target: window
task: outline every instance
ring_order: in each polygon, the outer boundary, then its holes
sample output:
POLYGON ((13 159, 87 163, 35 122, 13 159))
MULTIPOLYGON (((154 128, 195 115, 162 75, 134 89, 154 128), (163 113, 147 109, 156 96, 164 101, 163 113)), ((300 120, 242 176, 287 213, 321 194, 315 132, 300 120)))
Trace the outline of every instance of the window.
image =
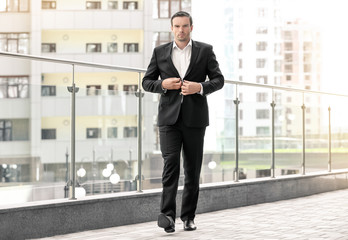
POLYGON ((292 80, 292 76, 290 75, 286 75, 286 79, 287 81, 291 81, 292 80))
POLYGON ((290 73, 293 72, 293 65, 291 64, 285 64, 284 67, 284 69, 286 73, 290 73))
POLYGON ((267 109, 263 109, 259 110, 256 110, 256 119, 269 119, 269 110, 267 109))
POLYGON ((277 72, 281 72, 282 70, 282 61, 280 60, 275 60, 274 63, 274 71, 277 72))
POLYGON ((284 31, 284 39, 287 40, 292 40, 293 36, 292 37, 292 32, 290 31, 284 31))
POLYGON ((85 93, 89 96, 93 96, 100 95, 101 93, 101 85, 87 85, 86 87, 87 93, 85 93))
POLYGON ((56 1, 42 1, 42 9, 56 9, 56 1))
POLYGON ((277 55, 281 55, 281 44, 280 43, 276 43, 275 45, 274 43, 274 54, 277 55))
POLYGON ((304 72, 306 72, 307 73, 312 71, 311 66, 311 64, 304 64, 303 68, 304 66, 304 72))
POLYGON ((56 44, 54 43, 42 43, 41 46, 41 52, 44 53, 56 52, 56 44))
POLYGON ((243 60, 241 59, 239 59, 239 69, 242 69, 243 67, 243 60))
POLYGON ((304 42, 303 46, 303 50, 306 51, 311 51, 312 49, 312 42, 304 42))
POLYGON ((0 120, 0 141, 12 141, 12 121, 8 120, 0 120))
POLYGON ((139 44, 137 43, 124 43, 124 50, 122 51, 127 52, 139 52, 139 44))
POLYGON ((266 68, 266 59, 256 59, 256 68, 266 68))
POLYGON ((0 77, 0 99, 3 98, 27 98, 29 95, 29 77, 27 76, 13 76, 9 77, 0 77))
POLYGON ((267 27, 259 27, 256 29, 256 33, 259 34, 267 34, 268 32, 268 31, 267 27))
POLYGON ((30 3, 29 0, 2 0, 0 3, 0 12, 29 12, 29 7, 30 3))
POLYGON ((101 2, 97 1, 87 1, 86 4, 86 9, 101 9, 101 2))
POLYGON ((267 84, 268 84, 268 76, 266 75, 258 75, 260 76, 256 76, 256 83, 267 84))
POLYGON ((262 18, 265 17, 266 17, 267 13, 267 9, 263 8, 258 8, 258 17, 262 18))
POLYGON ((256 127, 256 132, 257 136, 262 136, 269 135, 270 131, 269 127, 256 127))
POLYGON ((101 128, 87 128, 86 131, 86 138, 101 138, 101 128))
POLYGON ((0 51, 5 51, 9 52, 26 54, 29 53, 29 34, 27 33, 0 33, 0 51))
POLYGON ((118 9, 118 2, 116 1, 108 1, 108 9, 118 9))
POLYGON ((240 109, 239 112, 239 119, 242 120, 243 120, 243 110, 240 109))
POLYGON ((138 85, 124 85, 123 88, 123 92, 124 90, 126 95, 133 93, 135 93, 137 91, 138 87, 138 85))
POLYGON ((266 51, 267 49, 267 42, 257 42, 256 45, 256 50, 259 51, 266 51))
POLYGON ((131 10, 135 10, 138 9, 138 2, 134 1, 124 1, 123 4, 123 9, 131 10))
POLYGON ((311 76, 309 75, 305 75, 305 80, 310 81, 311 80, 311 76))
POLYGON ((293 44, 291 43, 286 42, 284 45, 285 52, 286 51, 292 51, 293 49, 293 44))
POLYGON ((137 136, 137 127, 125 127, 124 130, 124 138, 138 137, 137 136))
POLYGON ((50 139, 56 139, 56 129, 42 129, 41 134, 41 139, 45 140, 50 139))
POLYGON ((266 93, 256 93, 256 101, 259 102, 266 102, 268 99, 268 94, 266 93))
POLYGON ((288 102, 286 103, 291 103, 292 102, 292 98, 291 97, 287 97, 286 101, 288 102))
POLYGON ((117 138, 117 127, 110 127, 107 129, 108 133, 108 138, 117 138))
POLYGON ((157 14, 153 17, 156 18, 169 18, 175 13, 179 11, 185 11, 190 12, 191 6, 191 0, 158 0, 157 9, 157 11, 154 11, 154 14, 157 14))
POLYGON ((172 32, 158 32, 154 34, 154 47, 156 47, 162 45, 162 44, 170 42, 172 40, 171 33, 172 32))
POLYGON ((287 62, 293 62, 293 57, 291 53, 286 53, 284 56, 284 61, 287 62))
POLYGON ((56 96, 56 86, 41 86, 41 96, 56 96))
POLYGON ((87 43, 86 46, 86 52, 89 53, 97 52, 101 52, 101 43, 87 43))
POLYGON ((118 85, 116 84, 112 85, 108 85, 108 95, 118 95, 118 85))
POLYGON ((238 47, 238 51, 242 52, 243 50, 243 43, 239 43, 238 47))
POLYGON ((107 52, 110 53, 117 53, 117 43, 108 43, 107 46, 107 52))
POLYGON ((239 136, 243 136, 243 127, 239 127, 239 136))
POLYGON ((305 53, 303 57, 304 64, 305 63, 310 63, 312 58, 312 55, 309 53, 305 53))

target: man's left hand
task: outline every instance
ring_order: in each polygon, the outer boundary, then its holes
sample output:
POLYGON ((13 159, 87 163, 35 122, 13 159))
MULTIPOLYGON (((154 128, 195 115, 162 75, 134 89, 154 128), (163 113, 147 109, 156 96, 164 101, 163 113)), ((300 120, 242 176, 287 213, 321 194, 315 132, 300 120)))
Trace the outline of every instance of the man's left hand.
POLYGON ((201 90, 201 84, 195 82, 184 80, 182 85, 181 87, 181 91, 182 95, 188 95, 195 94, 201 90))

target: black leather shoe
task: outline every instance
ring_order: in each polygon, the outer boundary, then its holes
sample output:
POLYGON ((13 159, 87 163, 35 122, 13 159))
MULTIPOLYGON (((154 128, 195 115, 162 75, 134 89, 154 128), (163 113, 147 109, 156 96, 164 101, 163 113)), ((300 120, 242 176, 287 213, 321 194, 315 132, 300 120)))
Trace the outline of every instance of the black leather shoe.
POLYGON ((165 214, 161 213, 158 217, 158 226, 162 228, 164 228, 165 232, 170 233, 175 232, 175 223, 172 217, 170 216, 166 216, 165 214))
POLYGON ((192 231, 196 230, 196 226, 193 220, 188 220, 184 221, 184 230, 187 231, 192 231))

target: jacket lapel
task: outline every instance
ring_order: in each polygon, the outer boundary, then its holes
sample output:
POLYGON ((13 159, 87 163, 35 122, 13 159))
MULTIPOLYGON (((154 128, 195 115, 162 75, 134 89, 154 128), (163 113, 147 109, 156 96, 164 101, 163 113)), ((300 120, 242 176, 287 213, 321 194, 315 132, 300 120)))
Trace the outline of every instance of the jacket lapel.
POLYGON ((190 73, 193 68, 194 65, 199 54, 199 50, 200 50, 199 46, 197 46, 197 45, 192 39, 192 47, 190 63, 185 75, 184 80, 189 73, 190 73))
POLYGON ((165 50, 166 57, 166 61, 168 62, 170 69, 174 69, 173 70, 176 75, 176 77, 180 77, 180 75, 177 70, 172 61, 172 59, 171 54, 172 56, 173 43, 172 43, 168 45, 165 50))

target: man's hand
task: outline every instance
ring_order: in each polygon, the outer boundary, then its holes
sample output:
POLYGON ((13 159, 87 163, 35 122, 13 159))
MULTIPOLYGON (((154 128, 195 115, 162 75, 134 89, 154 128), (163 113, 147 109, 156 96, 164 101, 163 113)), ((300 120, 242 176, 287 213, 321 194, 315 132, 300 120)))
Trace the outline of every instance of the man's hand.
POLYGON ((165 89, 172 90, 176 89, 180 89, 182 84, 181 79, 179 78, 167 78, 162 81, 162 87, 165 89))
POLYGON ((201 88, 201 84, 197 83, 198 82, 193 82, 185 80, 184 80, 183 84, 181 88, 181 93, 184 95, 197 94, 195 93, 200 92, 201 88))

